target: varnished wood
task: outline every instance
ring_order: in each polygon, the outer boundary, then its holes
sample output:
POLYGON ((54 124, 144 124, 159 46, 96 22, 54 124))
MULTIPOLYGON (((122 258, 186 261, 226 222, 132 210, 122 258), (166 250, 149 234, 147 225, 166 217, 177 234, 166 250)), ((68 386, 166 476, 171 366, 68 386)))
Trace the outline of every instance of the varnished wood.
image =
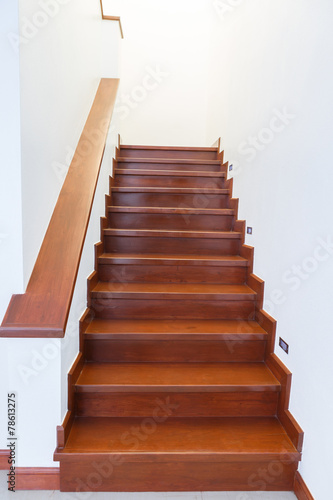
POLYGON ((224 180, 228 165, 218 148, 119 147, 114 165, 115 178, 110 178, 110 194, 106 198, 106 216, 101 218, 102 241, 95 246, 95 271, 88 277, 88 308, 80 324, 81 353, 69 375, 69 412, 58 432, 58 447, 54 455, 61 465, 61 490, 66 491, 116 491, 257 490, 263 487, 257 470, 268 471, 272 464, 280 470, 264 488, 271 491, 292 490, 304 434, 288 410, 291 377, 289 371, 273 356, 276 322, 262 310, 264 282, 253 274, 253 248, 245 245, 245 221, 237 219, 238 199, 232 198, 233 179, 224 180), (93 486, 83 484, 96 471, 101 463, 103 480, 93 486), (167 418, 155 422, 164 402, 169 404, 167 418), (143 440, 131 435, 131 429, 141 430, 147 424, 143 440), (105 470, 113 460, 122 462, 120 468, 113 464, 110 479, 105 470))
POLYGON ((170 188, 167 190, 160 188, 124 188, 114 187, 112 190, 112 201, 114 205, 119 206, 144 207, 160 207, 208 209, 209 208, 215 208, 219 209, 228 208, 228 200, 227 191, 222 189, 215 191, 201 191, 198 189, 188 189, 184 190, 170 188))
POLYGON ((15 489, 18 490, 60 490, 60 467, 48 468, 40 468, 36 467, 26 468, 20 467, 16 469, 16 482, 15 489))
POLYGON ((241 336, 231 339, 226 338, 206 340, 193 340, 189 334, 186 340, 169 339, 171 340, 163 340, 159 339, 158 335, 154 336, 149 340, 137 340, 133 339, 129 340, 124 339, 120 340, 115 340, 104 334, 103 339, 97 335, 88 335, 86 342, 86 357, 87 361, 102 362, 149 362, 151 361, 160 362, 258 362, 263 361, 265 353, 265 340, 248 339, 244 334, 245 339, 241 336))
POLYGON ((13 296, 0 329, 0 335, 4 337, 63 337, 65 331, 84 242, 89 220, 109 126, 115 102, 119 81, 115 79, 102 79, 72 162, 65 180, 44 239, 25 294, 13 296))
POLYGON ((183 231, 175 232, 162 232, 147 230, 117 230, 113 229, 104 231, 104 248, 107 253, 123 253, 129 250, 134 253, 143 253, 177 254, 196 255, 201 253, 207 255, 236 255, 239 253, 240 241, 238 233, 211 233, 208 239, 208 233, 202 232, 187 232, 183 231))
POLYGON ((8 450, 0 450, 0 470, 7 470, 9 466, 8 463, 9 454, 8 450))
POLYGON ((161 400, 171 393, 174 406, 173 417, 266 417, 275 416, 279 392, 262 390, 264 391, 240 392, 173 392, 137 392, 103 393, 77 392, 76 397, 76 408, 77 416, 84 417, 93 417, 97 414, 101 417, 138 417, 145 418, 154 417, 154 410, 156 410, 156 400, 161 400))
POLYGON ((185 340, 189 335, 196 340, 238 340, 240 335, 242 340, 261 340, 266 339, 267 335, 266 331, 255 321, 229 320, 188 320, 184 321, 180 320, 175 321, 171 320, 145 320, 143 321, 130 319, 109 321, 95 318, 88 326, 86 330, 86 337, 98 335, 101 339, 107 334, 109 338, 118 339, 130 339, 149 340, 153 335, 156 339, 163 340, 185 340))
POLYGON ((219 231, 231 231, 234 219, 233 212, 225 213, 216 214, 196 213, 190 211, 174 211, 173 214, 162 208, 160 213, 151 213, 146 207, 145 209, 134 211, 114 211, 110 210, 108 217, 109 227, 115 229, 131 229, 134 227, 140 229, 158 229, 162 227, 165 229, 176 230, 219 231))
MULTIPOLYGON (((103 0, 100 0, 100 4, 102 17, 103 20, 117 21, 119 24, 121 38, 124 38, 124 36, 121 21, 120 17, 116 16, 108 16, 104 14, 103 4, 103 0)), ((120 137, 118 134, 118 146, 120 146, 120 137)))
POLYGON ((101 281, 121 282, 120 280, 128 282, 146 282, 175 283, 209 283, 232 284, 243 284, 246 280, 247 266, 233 265, 232 261, 222 261, 223 263, 227 263, 230 265, 220 265, 221 261, 205 260, 198 263, 191 259, 162 261, 145 259, 116 259, 100 257, 98 267, 98 276, 101 281))
POLYGON ((258 392, 263 390, 279 392, 280 386, 277 380, 263 363, 154 363, 116 363, 112 364, 86 363, 83 368, 75 384, 76 392, 157 392, 161 391, 172 392, 221 392, 258 392))
MULTIPOLYGON (((164 462, 182 454, 182 459, 186 461, 196 461, 199 457, 204 461, 250 461, 259 459, 264 452, 267 460, 277 460, 282 452, 291 459, 299 459, 300 455, 295 449, 285 431, 276 418, 202 418, 188 419, 168 418, 156 426, 155 432, 150 434, 149 439, 139 440, 137 448, 133 453, 132 444, 121 438, 123 434, 133 427, 142 425, 142 420, 134 418, 76 418, 75 422, 64 450, 59 452, 59 457, 76 453, 114 453, 127 454, 127 458, 131 461, 148 461, 164 462)), ((163 413, 163 401, 160 405, 161 410, 159 416, 163 413)), ((164 411, 172 414, 172 408, 164 411)), ((172 404, 172 396, 169 403, 172 404)))
POLYGON ((194 148, 183 147, 150 146, 141 146, 121 145, 119 153, 119 158, 142 158, 146 159, 150 158, 157 159, 183 159, 190 160, 188 159, 205 160, 217 160, 217 148, 207 148, 193 147, 194 148))
POLYGON ((281 385, 281 393, 277 410, 277 414, 282 424, 287 431, 289 436, 297 450, 301 451, 303 446, 304 432, 289 411, 289 407, 291 384, 291 373, 278 357, 274 354, 270 354, 266 359, 266 363, 281 385))
POLYGON ((224 300, 228 301, 251 300, 256 300, 256 293, 246 285, 201 284, 171 283, 166 284, 154 283, 109 283, 99 282, 92 291, 92 298, 122 298, 124 297, 136 299, 139 297, 143 300, 150 299, 155 299, 174 300, 175 298, 181 300, 191 298, 199 300, 224 300))
MULTIPOLYGON (((87 456, 81 459, 79 464, 72 460, 61 465, 61 491, 88 491, 94 487, 93 491, 130 491, 134 492, 161 491, 233 491, 237 490, 244 491, 256 491, 263 486, 263 480, 258 478, 258 471, 268 473, 268 464, 264 461, 240 462, 186 462, 178 461, 158 463, 138 463, 124 462, 116 455, 101 460, 98 456, 87 456), (97 461, 98 465, 102 462, 104 466, 95 483, 89 482, 91 472, 97 470, 92 467, 97 461), (108 477, 103 478, 102 473, 108 477), (112 474, 107 473, 112 470, 112 474)), ((271 478, 270 484, 265 486, 272 491, 290 491, 293 487, 294 475, 298 465, 293 462, 281 464, 281 474, 271 478)))
POLYGON ((299 471, 296 471, 294 483, 294 488, 295 496, 296 494, 298 500, 314 500, 314 498, 310 492, 310 491, 304 481, 299 471))

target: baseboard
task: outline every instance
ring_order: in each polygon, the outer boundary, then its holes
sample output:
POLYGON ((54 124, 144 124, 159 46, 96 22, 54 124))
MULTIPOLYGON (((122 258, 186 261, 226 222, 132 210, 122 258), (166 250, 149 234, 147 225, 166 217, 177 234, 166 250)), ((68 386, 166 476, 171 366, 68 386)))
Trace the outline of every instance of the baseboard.
POLYGON ((0 470, 7 470, 8 468, 8 460, 9 454, 8 450, 0 450, 0 470))
POLYGON ((15 490, 60 490, 60 468, 16 468, 16 479, 15 490))
POLYGON ((299 472, 297 471, 295 475, 294 485, 294 489, 295 495, 296 495, 298 500, 314 500, 314 498, 310 492, 303 479, 299 472))

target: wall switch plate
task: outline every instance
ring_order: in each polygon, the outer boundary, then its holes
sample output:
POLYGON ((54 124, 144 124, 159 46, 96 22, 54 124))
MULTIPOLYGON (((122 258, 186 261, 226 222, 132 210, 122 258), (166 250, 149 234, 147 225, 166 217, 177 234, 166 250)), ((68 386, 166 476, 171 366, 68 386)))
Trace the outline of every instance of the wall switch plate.
POLYGON ((229 167, 229 171, 232 171, 233 169, 233 164, 230 164, 229 167))
POLYGON ((252 235, 253 229, 252 231, 252 227, 247 227, 247 234, 248 234, 252 235))
POLYGON ((279 345, 288 355, 289 353, 289 346, 280 336, 279 341, 279 345))

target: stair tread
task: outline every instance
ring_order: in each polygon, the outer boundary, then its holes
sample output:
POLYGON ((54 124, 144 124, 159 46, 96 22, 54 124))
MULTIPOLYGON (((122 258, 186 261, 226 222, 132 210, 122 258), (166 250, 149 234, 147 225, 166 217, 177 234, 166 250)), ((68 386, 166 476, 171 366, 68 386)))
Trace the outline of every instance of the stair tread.
POLYGON ((219 178, 223 178, 226 176, 225 172, 219 172, 197 171, 187 171, 171 170, 139 169, 129 169, 115 168, 115 175, 138 176, 157 176, 168 177, 172 176, 177 177, 196 177, 219 178))
POLYGON ((226 231, 212 230, 208 231, 194 230, 182 230, 156 229, 122 229, 106 228, 103 233, 110 236, 114 235, 125 236, 137 236, 156 237, 163 236, 161 237, 192 238, 199 238, 222 239, 239 239, 243 235, 239 232, 231 231, 226 231))
POLYGON ((178 319, 172 320, 158 320, 152 319, 148 320, 128 319, 114 320, 94 318, 87 327, 85 335, 97 338, 97 336, 123 339, 124 338, 139 338, 141 339, 154 337, 161 340, 173 338, 174 339, 194 339, 224 338, 229 340, 246 339, 266 339, 267 333, 256 321, 232 320, 182 320, 178 319))
POLYGON ((228 460, 246 461, 257 455, 264 455, 266 459, 271 456, 289 454, 299 460, 299 454, 276 417, 238 417, 234 418, 224 417, 218 418, 212 417, 204 418, 168 418, 172 412, 172 399, 167 397, 156 402, 156 414, 159 422, 155 424, 154 432, 150 432, 152 425, 149 426, 148 434, 141 431, 142 439, 135 438, 136 444, 133 450, 133 436, 130 431, 136 429, 141 430, 142 418, 128 417, 76 417, 64 449, 59 453, 114 453, 125 454, 133 459, 152 458, 158 460, 169 460, 175 458, 186 460, 207 456, 208 461, 221 460, 228 460))
POLYGON ((99 297, 100 298, 112 296, 120 296, 133 297, 141 299, 157 296, 160 298, 171 299, 175 296, 176 298, 193 296, 195 297, 220 299, 229 300, 255 300, 256 296, 256 292, 246 285, 237 285, 191 283, 156 283, 108 282, 98 282, 91 292, 92 297, 99 297))
POLYGON ((168 164, 201 165, 221 165, 221 160, 201 159, 185 159, 181 158, 177 159, 171 158, 161 158, 157 157, 153 158, 145 158, 119 157, 117 160, 118 163, 153 163, 168 164))
POLYGON ((132 391, 169 391, 173 389, 177 391, 187 392, 191 390, 229 392, 237 390, 242 392, 249 391, 276 391, 280 390, 280 384, 264 363, 176 363, 156 363, 152 362, 146 363, 126 363, 86 363, 76 383, 76 389, 80 392, 107 392, 132 391))
POLYGON ((221 256, 200 255, 164 254, 122 254, 104 253, 99 256, 99 262, 105 264, 113 262, 122 263, 158 264, 161 265, 165 264, 170 265, 170 264, 179 265, 200 265, 208 263, 212 265, 229 265, 243 267, 248 267, 248 260, 240 256, 235 255, 221 256))
POLYGON ((138 213, 161 214, 165 213, 168 214, 184 214, 189 215, 193 214, 204 215, 234 215, 235 211, 232 209, 223 208, 221 209, 203 209, 189 208, 167 207, 139 207, 117 206, 108 206, 108 211, 114 213, 138 213))
POLYGON ((189 188, 181 187, 177 188, 173 187, 153 187, 131 186, 122 187, 116 186, 112 186, 111 189, 112 192, 118 192, 122 193, 126 192, 143 193, 154 193, 177 194, 203 194, 201 195, 219 194, 228 195, 230 190, 226 189, 218 188, 195 187, 189 188))
POLYGON ((128 149, 133 150, 147 150, 170 151, 200 151, 215 152, 219 149, 216 147, 201 147, 195 146, 197 147, 181 146, 160 146, 138 145, 123 145, 123 143, 120 147, 120 150, 128 149))

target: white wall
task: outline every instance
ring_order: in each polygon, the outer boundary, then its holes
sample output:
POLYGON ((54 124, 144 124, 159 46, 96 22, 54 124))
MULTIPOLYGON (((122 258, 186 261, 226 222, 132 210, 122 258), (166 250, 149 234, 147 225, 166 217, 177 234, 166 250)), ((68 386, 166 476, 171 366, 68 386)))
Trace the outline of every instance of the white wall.
MULTIPOLYGON (((119 33, 113 24, 103 30, 99 3, 88 0, 53 0, 49 1, 20 0, 20 27, 18 31, 18 2, 7 0, 5 10, 1 8, 1 61, 4 78, 1 82, 4 114, 1 114, 1 138, 5 138, 2 153, 5 167, 1 173, 1 200, 0 233, 6 235, 0 249, 1 260, 0 267, 1 278, 0 315, 4 314, 11 294, 23 292, 23 282, 27 283, 71 159, 87 117, 101 77, 117 77, 119 69, 119 33), (21 118, 20 113, 19 60, 17 49, 20 53, 21 79, 21 118), (21 200, 21 177, 20 144, 22 144, 22 205, 21 200), (22 210, 23 214, 23 234, 24 274, 22 262, 22 210)), ((108 141, 89 226, 65 339, 1 339, 0 359, 1 373, 0 449, 6 448, 6 393, 14 391, 17 396, 18 467, 54 467, 53 454, 56 444, 56 426, 61 424, 67 405, 67 374, 78 352, 78 337, 79 319, 86 306, 86 280, 94 266, 93 255, 95 242, 99 241, 99 217, 104 214, 104 196, 108 189, 108 177, 111 171, 111 158, 117 130, 113 120, 113 128, 108 141)))
POLYGON ((207 71, 208 31, 206 0, 171 0, 167 2, 157 2, 153 0, 103 0, 104 12, 108 15, 120 15, 124 31, 123 50, 123 62, 121 74, 122 96, 117 112, 121 120, 121 134, 123 143, 132 144, 173 145, 200 145, 204 144, 206 127, 205 120, 207 71))
MULTIPOLYGON (((0 173, 1 177, 0 194, 0 321, 6 310, 10 298, 13 293, 23 292, 22 222, 21 193, 21 160, 20 137, 20 97, 19 74, 19 58, 12 50, 6 36, 9 31, 18 30, 18 5, 12 0, 3 0, 1 5, 0 28, 0 56, 2 76, 0 80, 0 138, 1 158, 0 173)), ((1 373, 0 396, 1 403, 0 420, 0 449, 4 449, 6 422, 6 413, 5 409, 8 387, 8 375, 6 369, 1 373)), ((7 369, 6 356, 6 340, 0 338, 0 366, 7 369)))
POLYGON ((88 0, 54 0, 55 9, 48 15, 42 7, 43 0, 20 0, 20 33, 23 39, 20 45, 21 71, 22 164, 23 219, 24 271, 25 284, 29 278, 61 187, 65 171, 61 171, 61 167, 71 156, 81 133, 101 76, 102 23, 99 2, 88 0))
POLYGON ((305 430, 305 446, 300 471, 316 500, 326 500, 331 492, 330 475, 328 470, 333 442, 330 430, 333 409, 332 308, 333 246, 326 248, 322 241, 333 240, 332 218, 333 208, 332 134, 333 126, 332 92, 333 82, 332 56, 333 42, 331 23, 333 12, 332 2, 321 0, 315 3, 308 0, 280 1, 251 0, 247 2, 216 3, 214 26, 208 118, 207 145, 221 135, 227 158, 234 166, 234 194, 240 198, 240 218, 246 218, 248 226, 253 226, 253 236, 247 236, 247 243, 255 246, 255 272, 266 281, 266 308, 278 321, 278 333, 290 346, 290 354, 286 355, 277 345, 276 352, 293 373, 291 411, 305 430), (289 117, 275 119, 284 109, 289 117))

